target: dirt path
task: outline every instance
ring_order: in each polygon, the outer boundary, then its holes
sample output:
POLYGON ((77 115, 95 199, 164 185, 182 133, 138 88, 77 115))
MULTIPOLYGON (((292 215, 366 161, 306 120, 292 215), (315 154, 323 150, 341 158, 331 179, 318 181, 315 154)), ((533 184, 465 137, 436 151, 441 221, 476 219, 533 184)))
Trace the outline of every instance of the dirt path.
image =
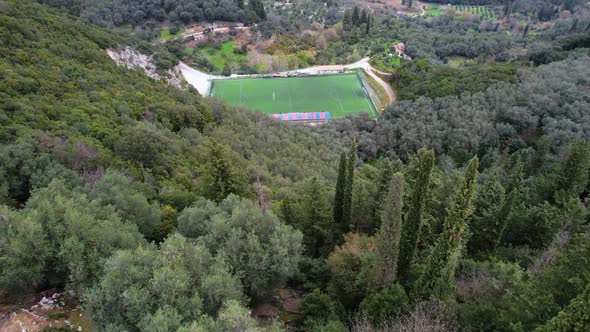
POLYGON ((365 70, 368 75, 369 75, 383 87, 387 95, 389 100, 388 100, 387 104, 391 104, 391 103, 395 102, 396 98, 395 94, 391 86, 373 72, 372 67, 369 67, 372 69, 366 70, 365 70))
POLYGON ((396 98, 395 94, 391 86, 386 82, 374 73, 376 72, 383 75, 390 75, 390 73, 380 71, 372 67, 369 62, 370 57, 366 57, 355 63, 345 66, 345 68, 360 68, 365 69, 365 72, 373 78, 376 82, 382 86, 385 91, 387 95, 389 100, 386 104, 389 104, 395 102, 396 98))

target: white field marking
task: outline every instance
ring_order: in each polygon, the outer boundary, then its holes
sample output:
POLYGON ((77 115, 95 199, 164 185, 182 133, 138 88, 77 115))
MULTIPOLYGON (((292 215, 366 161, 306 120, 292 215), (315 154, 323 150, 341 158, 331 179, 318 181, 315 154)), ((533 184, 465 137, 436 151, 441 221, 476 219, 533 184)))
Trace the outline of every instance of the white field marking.
POLYGON ((375 115, 376 109, 375 111, 371 104, 367 99, 371 97, 366 97, 365 95, 365 99, 364 97, 366 104, 367 102, 368 107, 371 111, 371 113, 375 115))
POLYGON ((290 90, 289 81, 287 81, 287 88, 289 99, 290 107, 290 111, 293 112, 293 107, 291 99, 290 90))
POLYGON ((341 102, 341 99, 337 92, 338 91, 333 88, 331 88, 330 93, 331 97, 335 100, 336 100, 340 107, 343 114, 344 114, 344 109, 341 102), (335 96, 334 95, 334 91, 337 95, 337 97, 335 96))
POLYGON ((242 85, 243 81, 240 81, 240 105, 242 105, 242 85))

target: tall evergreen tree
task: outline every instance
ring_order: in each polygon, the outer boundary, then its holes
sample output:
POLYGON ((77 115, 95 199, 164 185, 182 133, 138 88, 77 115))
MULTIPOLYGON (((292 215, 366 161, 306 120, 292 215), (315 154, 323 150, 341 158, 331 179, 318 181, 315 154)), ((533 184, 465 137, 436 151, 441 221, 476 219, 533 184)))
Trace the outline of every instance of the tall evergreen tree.
POLYGON ((565 159, 560 163, 556 171, 556 192, 562 191, 567 195, 579 195, 587 188, 590 166, 590 143, 583 141, 578 141, 573 143, 569 147, 565 159))
POLYGON ((535 332, 571 331, 574 332, 590 331, 590 283, 584 291, 575 298, 553 318, 544 325, 536 329, 535 332))
POLYGON ((486 252, 495 248, 496 240, 501 227, 499 218, 502 207, 505 206, 506 190, 501 182, 499 167, 494 167, 481 176, 474 200, 474 212, 470 219, 470 236, 467 248, 470 253, 475 253, 486 252))
POLYGON ((206 168, 207 187, 207 193, 210 198, 216 202, 220 202, 232 193, 236 194, 240 194, 243 186, 243 180, 241 176, 237 171, 226 154, 224 147, 220 144, 213 140, 212 142, 209 154, 209 162, 206 168))
POLYGON ((408 208, 403 228, 399 264, 399 269, 400 279, 405 280, 408 276, 417 248, 419 241, 419 237, 423 223, 425 206, 428 198, 431 174, 435 159, 433 150, 428 150, 423 148, 418 151, 413 165, 415 177, 407 204, 408 208))
POLYGON ((369 34, 370 30, 371 22, 371 15, 369 14, 367 15, 366 24, 366 29, 365 33, 368 34, 369 34))
POLYGON ((381 222, 382 211, 386 197, 388 193, 389 187, 390 182, 394 172, 393 164, 389 161, 385 161, 382 166, 378 180, 376 193, 372 201, 372 214, 373 226, 374 224, 373 230, 376 231, 379 226, 381 222))
POLYGON ((361 12, 360 16, 359 25, 367 22, 367 13, 365 9, 362 9, 361 12))
POLYGON ((352 25, 352 15, 350 10, 345 10, 345 11, 343 19, 343 26, 344 30, 350 30, 350 29, 352 25))
POLYGON ((354 26, 358 26, 360 23, 360 15, 359 8, 355 5, 352 12, 352 23, 354 26))
POLYGON ((260 20, 265 20, 266 18, 266 14, 262 0, 249 0, 249 5, 251 10, 257 15, 260 20))
POLYGON ((344 231, 343 222, 343 213, 344 203, 346 191, 347 182, 346 178, 347 166, 347 161, 345 152, 341 152, 341 156, 338 171, 338 175, 336 184, 333 215, 335 224, 342 228, 342 231, 344 231))
POLYGON ((343 207, 343 212, 342 225, 344 230, 347 230, 351 223, 352 219, 352 201, 354 181, 354 176, 356 161, 356 141, 353 141, 349 154, 348 159, 347 166, 345 187, 343 207))
POLYGON ((522 189, 524 170, 524 165, 522 162, 518 161, 514 166, 511 172, 510 179, 506 192, 507 192, 505 200, 496 218, 498 226, 495 238, 494 248, 497 248, 502 238, 504 232, 507 226, 507 222, 514 206, 517 202, 522 189))
POLYGON ((513 0, 506 0, 504 1, 504 5, 503 12, 504 10, 504 15, 507 21, 509 19, 512 12, 513 6, 513 0))
POLYGON ((334 235, 330 228, 331 224, 330 219, 330 210, 324 187, 317 176, 313 176, 309 181, 305 189, 305 195, 303 198, 303 205, 306 215, 301 229, 305 236, 306 249, 312 256, 316 257, 324 251, 328 252, 332 250, 332 246, 335 242, 334 235))
POLYGON ((393 285, 396 277, 399 253, 399 248, 402 226, 402 213, 404 178, 400 173, 395 173, 392 178, 389 185, 389 190, 383 211, 381 227, 377 237, 376 245, 375 280, 375 284, 376 288, 386 288, 393 285))
POLYGON ((454 287, 454 276, 462 246, 463 236, 467 228, 467 219, 472 211, 472 203, 475 190, 478 164, 478 157, 473 157, 468 164, 466 172, 461 185, 451 205, 447 211, 447 215, 445 219, 443 232, 438 239, 428 258, 425 268, 413 288, 414 296, 418 298, 423 298, 434 297, 442 299, 447 299, 452 296, 454 287))

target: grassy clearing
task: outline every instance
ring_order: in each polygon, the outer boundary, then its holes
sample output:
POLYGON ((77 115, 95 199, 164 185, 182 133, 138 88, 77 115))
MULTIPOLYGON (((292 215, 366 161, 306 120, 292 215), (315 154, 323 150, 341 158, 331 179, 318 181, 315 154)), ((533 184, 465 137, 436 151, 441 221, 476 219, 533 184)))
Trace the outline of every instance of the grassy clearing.
POLYGON ((373 58, 371 58, 370 63, 374 68, 380 71, 391 72, 395 71, 395 68, 399 67, 399 66, 401 62, 401 58, 397 56, 390 56, 387 55, 383 56, 377 56, 373 58))
POLYGON ((129 33, 133 32, 133 28, 130 23, 126 23, 115 27, 114 30, 121 33, 129 33))
POLYGON ((196 48, 192 47, 188 46, 190 47, 185 47, 183 50, 183 54, 186 56, 190 56, 194 53, 195 49, 196 48))
POLYGON ((177 33, 173 34, 171 32, 169 27, 162 27, 161 31, 160 32, 160 41, 166 41, 170 39, 178 37, 184 33, 185 31, 184 27, 181 27, 177 33))
POLYGON ((437 8, 433 8, 431 9, 425 10, 425 15, 428 16, 440 16, 441 14, 441 10, 437 8))
POLYGON ((332 118, 339 118, 348 115, 366 112, 375 117, 375 111, 369 99, 366 95, 356 74, 282 78, 257 78, 218 80, 214 81, 212 95, 232 105, 241 106, 264 113, 318 112, 329 111, 332 118))
POLYGON ((448 59, 447 65, 453 68, 458 68, 464 65, 469 64, 475 64, 476 62, 476 60, 462 57, 453 57, 448 59))
POLYGON ((220 48, 214 48, 213 46, 209 46, 202 48, 198 50, 199 55, 207 58, 211 64, 215 66, 218 71, 222 71, 225 66, 231 66, 238 65, 239 61, 243 61, 247 58, 245 54, 240 54, 236 53, 234 49, 235 41, 231 40, 222 44, 220 48))

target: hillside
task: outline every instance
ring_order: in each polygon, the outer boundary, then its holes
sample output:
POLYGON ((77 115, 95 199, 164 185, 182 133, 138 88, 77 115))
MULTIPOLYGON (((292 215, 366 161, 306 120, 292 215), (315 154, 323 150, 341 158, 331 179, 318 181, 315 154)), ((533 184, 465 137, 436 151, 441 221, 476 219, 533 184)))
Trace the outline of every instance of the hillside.
MULTIPOLYGON (((194 190, 199 187, 203 164, 207 157, 209 141, 215 140, 228 145, 233 161, 245 168, 256 169, 259 174, 248 174, 245 187, 259 175, 264 182, 277 180, 298 181, 304 177, 305 169, 290 171, 288 163, 276 163, 283 156, 289 156, 290 163, 297 163, 298 158, 305 159, 310 170, 314 168, 319 176, 333 178, 333 171, 324 171, 324 161, 335 160, 334 154, 303 128, 294 129, 280 125, 261 117, 256 117, 201 98, 194 90, 182 91, 152 80, 139 71, 131 71, 118 66, 106 55, 105 48, 115 48, 123 43, 124 39, 110 32, 89 26, 72 17, 65 18, 54 10, 27 2, 21 3, 5 2, 2 8, 2 21, 3 37, 1 67, 3 80, 1 90, 3 106, 2 143, 17 142, 31 145, 36 153, 63 154, 61 161, 78 172, 94 173, 111 165, 124 168, 137 177, 152 176, 156 182, 164 181, 169 191, 194 190), (76 150, 81 155, 74 157, 64 155, 76 150), (143 145, 136 151, 126 143, 143 145), (271 156, 275 165, 267 161, 271 156)), ((251 192, 251 188, 245 188, 243 193, 251 192)))

